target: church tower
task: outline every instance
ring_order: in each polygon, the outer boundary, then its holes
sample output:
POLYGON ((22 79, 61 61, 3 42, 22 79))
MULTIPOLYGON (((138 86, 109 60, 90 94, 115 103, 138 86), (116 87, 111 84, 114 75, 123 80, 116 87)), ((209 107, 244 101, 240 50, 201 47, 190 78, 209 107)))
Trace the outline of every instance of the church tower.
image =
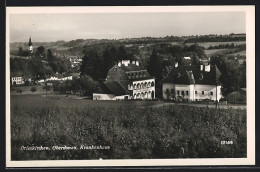
POLYGON ((30 52, 33 53, 33 46, 31 40, 31 36, 29 39, 28 47, 30 52))

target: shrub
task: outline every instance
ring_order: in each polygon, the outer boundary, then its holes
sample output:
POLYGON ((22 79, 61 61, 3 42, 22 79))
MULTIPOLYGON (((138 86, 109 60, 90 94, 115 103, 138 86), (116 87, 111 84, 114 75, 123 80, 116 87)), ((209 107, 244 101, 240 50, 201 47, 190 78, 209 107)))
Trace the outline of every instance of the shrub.
POLYGON ((34 87, 31 87, 31 92, 35 92, 37 90, 36 87, 32 86, 34 87))

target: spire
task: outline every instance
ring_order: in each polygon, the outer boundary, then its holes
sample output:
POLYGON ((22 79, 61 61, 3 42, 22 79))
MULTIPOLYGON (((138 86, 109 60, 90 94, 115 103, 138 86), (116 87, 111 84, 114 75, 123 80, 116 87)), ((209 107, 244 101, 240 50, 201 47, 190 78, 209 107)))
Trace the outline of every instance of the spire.
POLYGON ((32 46, 31 38, 30 36, 28 46, 32 46))

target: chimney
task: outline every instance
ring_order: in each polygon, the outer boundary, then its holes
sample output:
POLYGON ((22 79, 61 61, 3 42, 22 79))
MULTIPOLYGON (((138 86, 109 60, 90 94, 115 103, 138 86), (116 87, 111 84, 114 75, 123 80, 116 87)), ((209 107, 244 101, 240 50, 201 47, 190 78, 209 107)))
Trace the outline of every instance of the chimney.
POLYGON ((200 71, 203 71, 203 65, 200 65, 200 71))
POLYGON ((121 65, 121 62, 118 62, 118 66, 121 67, 122 63, 121 65))
POLYGON ((178 67, 178 62, 175 62, 175 67, 178 67))
POLYGON ((136 61, 136 65, 139 66, 139 61, 136 61))
POLYGON ((210 72, 210 64, 208 65, 206 65, 205 68, 205 72, 210 72))

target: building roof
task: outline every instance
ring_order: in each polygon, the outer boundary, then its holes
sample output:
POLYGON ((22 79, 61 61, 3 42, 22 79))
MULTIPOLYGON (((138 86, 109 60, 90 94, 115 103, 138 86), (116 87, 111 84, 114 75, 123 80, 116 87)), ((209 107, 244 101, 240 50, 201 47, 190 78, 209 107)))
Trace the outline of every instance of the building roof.
POLYGON ((137 81, 149 79, 154 79, 154 77, 150 76, 150 75, 144 67, 136 65, 136 64, 129 63, 126 67, 123 63, 121 66, 116 65, 111 68, 108 72, 106 80, 109 81, 118 81, 120 84, 121 82, 122 81, 137 81))
POLYGON ((130 94, 129 93, 120 83, 116 81, 111 81, 113 82, 104 82, 102 86, 100 88, 99 93, 102 93, 111 94, 111 93, 117 96, 124 95, 130 94))
POLYGON ((195 84, 208 85, 220 85, 220 83, 219 78, 221 74, 217 67, 215 66, 210 66, 210 72, 207 72, 204 70, 201 71, 199 65, 195 66, 190 66, 182 66, 174 67, 170 72, 167 77, 165 77, 162 81, 162 83, 171 83, 187 85, 195 84))
POLYGON ((128 66, 125 66, 123 63, 120 68, 121 68, 125 71, 127 72, 130 71, 136 71, 147 70, 145 68, 139 65, 140 66, 130 63, 129 62, 128 66))

